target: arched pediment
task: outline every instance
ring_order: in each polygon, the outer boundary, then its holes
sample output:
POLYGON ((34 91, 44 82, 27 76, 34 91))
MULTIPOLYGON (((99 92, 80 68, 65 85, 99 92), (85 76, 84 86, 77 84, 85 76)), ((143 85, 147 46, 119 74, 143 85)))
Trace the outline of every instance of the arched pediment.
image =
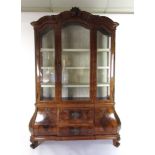
POLYGON ((86 28, 89 24, 89 27, 103 27, 106 31, 111 32, 116 29, 116 28, 118 25, 118 23, 105 16, 94 15, 90 13, 85 11, 81 11, 79 8, 75 7, 74 7, 69 11, 65 11, 57 15, 53 15, 45 16, 36 21, 35 21, 31 23, 34 27, 35 28, 39 28, 45 25, 46 24, 50 24, 55 25, 57 24, 62 25, 66 23, 69 23, 73 22, 79 23, 86 26, 86 28))

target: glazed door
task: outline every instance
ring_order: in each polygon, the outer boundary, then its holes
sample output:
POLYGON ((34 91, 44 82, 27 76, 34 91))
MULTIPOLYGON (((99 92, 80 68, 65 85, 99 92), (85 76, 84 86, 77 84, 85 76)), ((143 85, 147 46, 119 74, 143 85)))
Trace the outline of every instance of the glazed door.
POLYGON ((61 82, 61 98, 63 101, 68 100, 68 101, 81 100, 90 100, 90 75, 91 71, 90 64, 90 30, 82 26, 78 25, 67 25, 62 28, 61 35, 61 44, 62 48, 61 53, 61 63, 62 67, 61 82))
POLYGON ((55 45, 54 30, 50 28, 46 28, 40 35, 40 52, 39 50, 40 56, 40 100, 43 101, 50 101, 55 99, 55 45))
POLYGON ((97 31, 97 69, 96 67, 97 73, 97 95, 96 95, 98 100, 106 100, 110 99, 110 71, 111 49, 111 39, 110 35, 107 34, 103 31, 97 31))

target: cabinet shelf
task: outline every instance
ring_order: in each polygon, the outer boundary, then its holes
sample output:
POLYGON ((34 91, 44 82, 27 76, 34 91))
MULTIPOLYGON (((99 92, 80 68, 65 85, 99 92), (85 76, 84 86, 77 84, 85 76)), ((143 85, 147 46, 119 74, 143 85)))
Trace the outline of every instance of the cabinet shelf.
POLYGON ((89 49, 62 49, 63 52, 89 52, 91 50, 89 49))
MULTIPOLYGON (((90 85, 86 85, 82 84, 84 85, 63 85, 63 88, 67 88, 65 87, 70 88, 68 87, 73 88, 73 87, 76 88, 74 87, 79 88, 85 88, 90 87, 90 85)), ((97 87, 106 87, 110 86, 110 84, 98 84, 97 87)))
MULTIPOLYGON (((89 49, 62 49, 63 52, 74 52, 72 53, 77 52, 88 52, 91 50, 89 49)), ((53 52, 56 50, 53 48, 42 48, 41 47, 40 52, 53 52)), ((110 52, 110 49, 108 48, 100 48, 96 50, 98 51, 96 52, 110 52)))
POLYGON ((64 69, 69 69, 67 70, 72 69, 90 69, 90 67, 64 67, 64 69))
MULTIPOLYGON (((90 67, 64 67, 64 69, 69 69, 67 70, 72 69, 90 69, 90 67)), ((97 69, 109 69, 109 66, 98 66, 97 69)), ((41 69, 54 69, 54 67, 41 67, 41 69)))
POLYGON ((89 87, 89 84, 63 84, 62 87, 64 88, 68 87, 66 88, 73 87, 76 88, 74 87, 78 88, 89 87))
POLYGON ((109 87, 110 85, 110 83, 106 83, 102 84, 97 84, 97 87, 109 87))
POLYGON ((54 52, 56 50, 53 48, 42 48, 41 47, 40 52, 54 52))
MULTIPOLYGON (((62 84, 62 87, 67 88, 71 87, 72 88, 76 88, 74 87, 78 88, 89 87, 91 86, 88 84, 62 84)), ((54 89, 55 85, 51 83, 52 84, 49 83, 47 84, 41 84, 41 87, 53 87, 54 89)), ((108 87, 111 85, 108 83, 105 83, 101 84, 97 84, 97 87, 108 87)))
POLYGON ((110 67, 108 66, 98 66, 97 69, 110 69, 110 67))
MULTIPOLYGON (((63 69, 90 69, 90 67, 66 67, 63 69)), ((97 69, 109 69, 109 67, 107 66, 98 66, 97 69)))
MULTIPOLYGON (((63 84, 63 87, 90 87, 90 85, 88 84, 63 84)), ((111 85, 108 83, 104 83, 102 84, 97 84, 97 87, 105 87, 106 85, 106 87, 111 85)))
MULTIPOLYGON (((62 49, 63 52, 89 52, 91 50, 89 49, 62 49)), ((110 49, 108 48, 102 48, 104 49, 101 48, 96 50, 98 51, 96 52, 110 52, 110 49)))
POLYGON ((41 69, 54 69, 56 67, 41 67, 41 69))
POLYGON ((55 85, 51 83, 47 83, 47 84, 42 83, 41 86, 42 87, 50 87, 55 88, 55 85))
POLYGON ((96 52, 110 52, 111 51, 110 48, 100 48, 96 50, 98 51, 96 52))

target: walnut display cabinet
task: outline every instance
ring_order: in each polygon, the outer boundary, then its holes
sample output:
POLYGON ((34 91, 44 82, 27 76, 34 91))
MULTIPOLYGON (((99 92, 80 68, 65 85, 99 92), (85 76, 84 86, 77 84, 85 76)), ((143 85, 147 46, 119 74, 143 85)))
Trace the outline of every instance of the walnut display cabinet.
POLYGON ((35 111, 30 122, 29 126, 31 134, 31 147, 34 148, 38 146, 41 142, 48 140, 66 140, 111 139, 115 146, 119 146, 119 142, 120 138, 119 134, 120 126, 120 120, 115 110, 114 92, 115 80, 115 31, 118 24, 107 17, 94 15, 74 7, 69 11, 65 11, 57 15, 45 16, 36 21, 31 23, 34 27, 35 43, 35 64, 36 86, 36 98, 35 111))

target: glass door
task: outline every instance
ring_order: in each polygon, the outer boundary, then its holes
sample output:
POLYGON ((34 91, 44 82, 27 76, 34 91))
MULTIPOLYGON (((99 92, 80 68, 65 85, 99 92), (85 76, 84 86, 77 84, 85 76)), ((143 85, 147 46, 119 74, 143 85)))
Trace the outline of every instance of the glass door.
POLYGON ((40 98, 42 100, 49 100, 54 99, 55 95, 55 50, 54 31, 52 29, 48 29, 42 33, 41 38, 40 58, 40 65, 41 63, 40 70, 40 82, 41 80, 40 87, 41 87, 40 98))
POLYGON ((61 59, 62 63, 62 99, 65 100, 78 100, 89 99, 90 97, 90 31, 87 29, 79 25, 68 25, 62 28, 62 54, 61 59))
POLYGON ((110 63, 111 47, 111 38, 110 36, 99 31, 97 31, 97 98, 100 99, 109 99, 110 97, 110 63))

